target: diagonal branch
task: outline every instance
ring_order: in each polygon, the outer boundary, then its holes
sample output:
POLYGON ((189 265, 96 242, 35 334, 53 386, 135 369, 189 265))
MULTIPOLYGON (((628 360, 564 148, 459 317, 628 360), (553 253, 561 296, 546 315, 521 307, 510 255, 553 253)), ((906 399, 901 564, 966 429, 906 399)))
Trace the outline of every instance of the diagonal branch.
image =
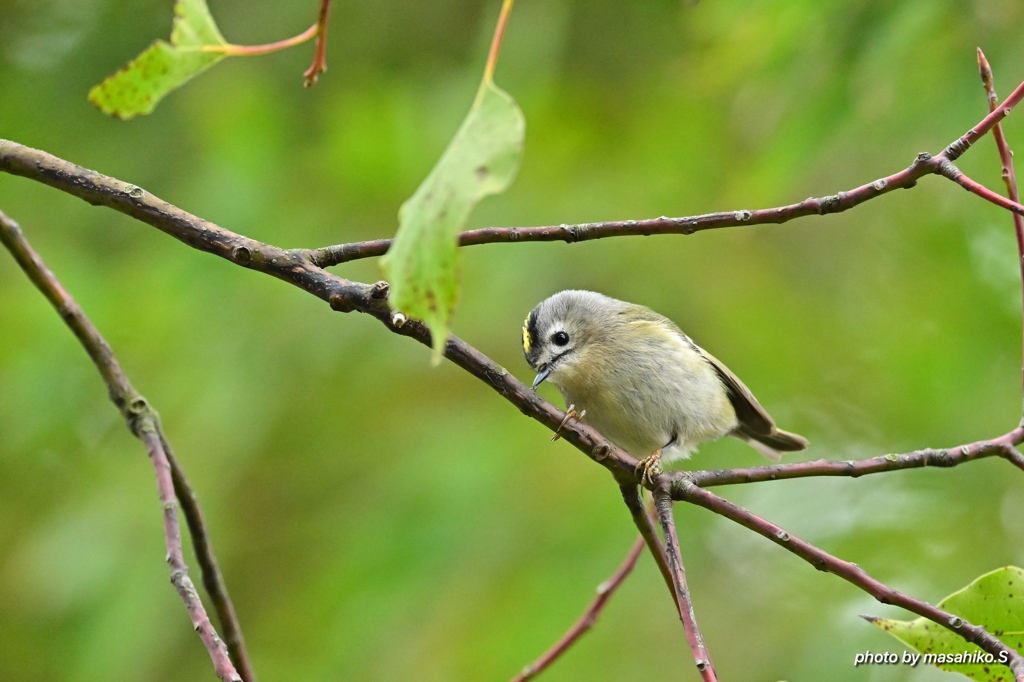
POLYGON ((675 598, 675 591, 673 577, 669 567, 665 548, 662 544, 652 523, 651 518, 644 506, 640 488, 633 483, 620 486, 621 494, 635 524, 651 553, 671 595, 675 598))
POLYGON ((962 618, 900 592, 875 579, 854 563, 844 561, 792 535, 780 527, 727 500, 688 481, 673 482, 670 492, 672 499, 689 502, 708 509, 766 538, 810 563, 819 570, 832 573, 865 591, 881 603, 899 606, 936 623, 950 630, 1006 663, 1015 676, 1016 682, 1024 682, 1024 657, 981 627, 967 622, 962 618))
MULTIPOLYGON (((1009 198, 1013 201, 1019 203, 1020 199, 1013 163, 1013 154, 1010 149, 1000 124, 996 124, 992 130, 1002 167, 1002 177, 1006 185, 1009 198)), ((980 46, 977 51, 980 75, 988 97, 990 111, 994 112, 998 107, 998 98, 994 88, 993 77, 991 68, 980 46)), ((1024 284, 1024 217, 1017 213, 1013 213, 1013 220, 1018 252, 1018 264, 1021 272, 1022 284, 1024 284)), ((1024 296, 1022 296, 1022 328, 1024 328, 1024 296)), ((1022 355, 1024 355, 1024 335, 1022 335, 1022 355)), ((1024 383, 1024 370, 1022 370, 1022 383, 1024 383)))
POLYGON ((614 593, 632 571, 636 563, 646 546, 646 539, 640 535, 634 543, 623 562, 612 576, 598 586, 595 599, 572 627, 561 638, 536 660, 527 665, 511 682, 525 682, 536 677, 559 658, 583 635, 595 625, 606 604, 614 593))
MULTIPOLYGON (((297 249, 287 250, 250 239, 199 218, 153 196, 138 187, 71 164, 46 153, 0 139, 0 170, 37 180, 95 204, 109 206, 153 226, 195 248, 219 256, 237 264, 282 279, 330 303, 333 309, 344 312, 358 311, 373 315, 394 333, 410 337, 429 347, 432 341, 425 325, 392 312, 387 303, 388 286, 384 282, 368 285, 345 280, 324 271, 311 251, 297 249)), ((564 422, 565 413, 546 401, 488 357, 455 336, 449 339, 444 356, 476 377, 522 411, 554 432, 564 422)), ((603 438, 598 432, 574 419, 561 426, 563 438, 609 470, 620 486, 639 484, 634 472, 637 460, 603 438)), ((952 628, 950 624, 941 620, 945 612, 901 594, 814 547, 802 542, 799 554, 816 565, 838 568, 840 575, 882 600, 886 599, 952 628)), ((940 164, 963 153, 982 132, 992 128, 1024 94, 1023 83, 995 114, 990 116, 935 158, 923 153, 911 167, 897 175, 902 186, 911 186, 918 177, 937 172, 940 164)), ((781 532, 776 541, 795 552, 785 532, 742 509, 731 516, 724 500, 692 484, 684 475, 671 477, 673 497, 709 507, 763 535, 781 532)), ((956 630, 988 651, 1004 652, 1005 647, 982 629, 965 623, 956 630)), ((1000 453, 1021 467, 1024 460, 1011 446, 1000 453)), ((1024 659, 1014 653, 1010 659, 1015 671, 1024 668, 1024 659)), ((871 186, 873 195, 887 191, 888 185, 878 181, 871 186)), ((845 209, 849 197, 838 194, 835 205, 845 209)), ((866 192, 851 206, 870 198, 866 192)), ((752 213, 739 212, 746 220, 752 213)), ((1019 682, 1024 682, 1024 672, 1019 673, 1019 682)))
POLYGON ((207 648, 217 674, 225 682, 254 680, 238 623, 204 527, 198 504, 178 464, 174 462, 162 432, 157 414, 129 382, 105 339, 27 241, 18 225, 0 211, 0 241, 4 244, 32 282, 50 302, 79 340, 95 364, 108 388, 110 398, 122 413, 132 433, 144 443, 156 473, 160 498, 163 509, 168 562, 171 567, 171 580, 186 606, 193 624, 207 648), (214 630, 191 580, 184 560, 175 497, 176 488, 183 500, 183 508, 192 533, 196 553, 202 567, 204 581, 218 609, 218 615, 233 647, 229 652, 214 630), (232 657, 246 676, 241 678, 232 664, 232 657))
POLYGON ((1024 215, 1024 206, 1016 201, 1005 198, 981 184, 967 176, 950 162, 946 161, 941 166, 938 174, 956 183, 966 190, 995 205, 1008 210, 1015 215, 1024 215))
POLYGON ((696 619, 688 588, 672 511, 672 499, 667 488, 659 488, 654 491, 655 504, 665 537, 666 549, 673 578, 677 606, 682 620, 688 643, 692 651, 697 669, 705 682, 717 682, 717 677, 707 649, 704 644, 696 619))

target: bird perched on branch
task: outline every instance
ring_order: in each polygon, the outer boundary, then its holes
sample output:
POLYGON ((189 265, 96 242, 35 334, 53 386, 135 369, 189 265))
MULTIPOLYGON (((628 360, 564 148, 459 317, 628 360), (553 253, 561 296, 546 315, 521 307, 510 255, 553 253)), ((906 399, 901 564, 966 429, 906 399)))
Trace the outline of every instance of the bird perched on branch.
POLYGON ((782 452, 805 450, 809 442, 801 436, 781 430, 748 389, 728 368, 693 342, 673 322, 647 308, 588 291, 566 289, 544 300, 527 316, 523 329, 523 349, 528 365, 538 373, 533 383, 534 390, 546 379, 558 387, 567 404, 586 411, 587 421, 612 441, 641 460, 636 469, 642 481, 651 483, 663 470, 660 462, 689 457, 699 444, 727 435, 741 439, 772 461, 779 460, 782 452))

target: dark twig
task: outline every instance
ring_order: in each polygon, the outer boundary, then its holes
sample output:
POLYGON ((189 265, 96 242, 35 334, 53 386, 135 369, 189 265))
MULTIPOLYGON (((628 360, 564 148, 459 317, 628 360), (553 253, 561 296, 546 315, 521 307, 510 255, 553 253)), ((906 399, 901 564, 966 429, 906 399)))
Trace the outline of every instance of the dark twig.
POLYGON ((328 27, 331 0, 321 0, 320 8, 317 21, 315 25, 316 31, 316 39, 313 62, 304 74, 304 83, 306 87, 310 87, 316 83, 320 74, 327 70, 326 57, 327 31, 328 27))
MULTIPOLYGON (((724 212, 678 218, 662 217, 653 219, 600 222, 537 227, 492 227, 467 231, 459 234, 459 246, 466 246, 491 243, 564 241, 570 243, 608 237, 665 234, 690 234, 703 230, 760 224, 780 224, 799 217, 846 211, 864 202, 897 189, 913 187, 921 177, 931 174, 941 174, 981 136, 997 125, 1024 97, 1024 83, 1020 83, 1010 96, 975 126, 935 156, 923 153, 906 169, 845 192, 773 208, 724 212)), ((358 259, 384 255, 390 246, 392 239, 380 239, 306 250, 306 254, 313 264, 324 267, 358 259)), ((1024 210, 1024 206, 1000 198, 1002 207, 1014 210, 1024 210)), ((998 195, 989 196, 981 193, 984 198, 991 200, 998 195)))
MULTIPOLYGON (((1010 149, 1000 124, 996 124, 992 130, 1002 167, 1002 177, 1006 185, 1009 198, 1015 202, 1020 203, 1020 197, 1016 180, 1013 162, 1013 154, 1010 149)), ((998 107, 998 98, 995 91, 991 68, 983 52, 979 46, 977 53, 980 73, 987 95, 990 111, 994 112, 998 107)), ((1018 263, 1021 273, 1022 284, 1024 284, 1024 217, 1016 213, 1012 213, 1018 251, 1018 263)), ((1024 385, 1024 334, 1022 334, 1022 385, 1024 385)), ((1024 296, 1022 296, 1022 328, 1024 328, 1024 296)))
MULTIPOLYGON (((359 311, 373 315, 391 331, 430 345, 430 334, 422 323, 393 314, 387 303, 387 283, 368 285, 345 280, 322 270, 325 265, 385 253, 389 240, 309 250, 297 249, 287 250, 240 236, 149 195, 142 189, 77 166, 40 151, 0 139, 0 170, 37 180, 95 204, 109 206, 149 224, 191 246, 226 259, 244 267, 278 277, 330 303, 333 309, 344 312, 359 311)), ((490 228, 462 234, 461 244, 521 241, 574 241, 629 234, 689 233, 704 229, 763 223, 781 223, 800 216, 843 211, 896 188, 909 188, 925 175, 951 172, 952 163, 982 135, 995 126, 1024 96, 1024 82, 993 112, 935 157, 922 153, 909 168, 848 192, 774 209, 712 214, 704 216, 536 228, 490 228)), ((566 416, 486 356, 456 337, 449 339, 444 356, 483 381, 532 418, 554 431, 566 416)), ((564 425, 564 438, 611 472, 621 486, 636 485, 635 458, 607 442, 593 429, 572 419, 564 425)), ((670 479, 673 492, 686 487, 721 500, 679 475, 670 479)), ((1009 447, 998 452, 1021 467, 1024 458, 1009 447)), ((895 592, 876 581, 864 588, 885 595, 895 592)), ((970 625, 972 636, 991 638, 985 631, 970 625)), ((829 464, 829 471, 811 475, 841 475, 829 464)), ((692 500, 699 504, 699 494, 691 493, 692 500)))
MULTIPOLYGON (((163 507, 167 559, 171 569, 171 580, 186 606, 193 624, 208 651, 218 676, 226 682, 241 681, 224 644, 216 634, 190 578, 184 560, 171 470, 157 414, 134 388, 123 372, 108 343, 30 245, 15 222, 0 211, 0 239, 33 283, 55 308, 79 340, 95 364, 108 388, 110 398, 122 413, 132 433, 144 443, 156 473, 160 498, 163 507)), ((215 571, 217 566, 199 516, 189 519, 190 527, 194 521, 204 541, 203 549, 196 547, 197 556, 210 563, 215 571)), ((231 604, 218 572, 216 576, 222 588, 221 597, 231 604)), ((245 667, 249 667, 244 645, 239 652, 245 667)), ((237 631, 238 627, 236 620, 231 626, 237 631)), ((178 472, 183 483, 185 478, 178 468, 178 472)), ((198 513, 198 505, 190 506, 198 513)))
POLYGON ((560 639, 541 656, 522 670, 518 675, 513 678, 511 682, 523 682, 535 678, 562 655, 583 635, 593 627, 610 598, 633 569, 640 555, 646 547, 646 539, 640 535, 634 543, 623 562, 612 576, 597 587, 597 596, 578 620, 560 639))
POLYGON ((675 600, 674 584, 671 571, 669 567, 665 549, 652 523, 650 515, 644 505, 639 486, 632 484, 620 485, 620 491, 633 520, 642 537, 646 542, 651 553, 670 593, 675 600))
POLYGON ((670 493, 673 499, 685 501, 704 507, 749 529, 802 558, 819 570, 832 573, 865 591, 881 603, 899 606, 949 629, 966 640, 977 645, 1000 660, 1005 660, 1018 682, 1024 682, 1024 657, 981 627, 967 622, 959 617, 897 591, 873 578, 857 565, 840 559, 792 535, 780 527, 686 480, 673 482, 670 493))
POLYGON ((717 677, 708 651, 704 644, 696 619, 686 580, 672 509, 672 499, 667 488, 658 487, 654 492, 655 507, 663 530, 670 569, 672 574, 678 611, 683 624, 687 640, 693 654, 696 666, 705 682, 717 682, 717 677))
POLYGON ((171 446, 158 424, 158 431, 171 471, 175 493, 186 519, 196 559, 200 566, 203 584, 217 614, 229 654, 244 682, 255 682, 256 678, 250 661, 239 621, 212 547, 198 499, 173 453, 171 446))
POLYGON ((951 163, 946 163, 938 173, 951 180, 973 194, 995 205, 1008 210, 1015 215, 1024 215, 1024 206, 1015 201, 1005 198, 981 184, 968 177, 951 163))
POLYGON ((998 456, 1005 458, 1023 469, 1020 454, 1014 447, 1024 441, 1024 427, 1019 427, 1004 435, 990 440, 984 440, 947 449, 925 449, 899 455, 894 454, 859 460, 838 461, 820 460, 805 462, 723 470, 708 470, 688 472, 672 472, 668 474, 674 481, 686 477, 695 484, 704 487, 823 476, 859 477, 864 475, 915 468, 930 467, 948 468, 987 457, 998 456))

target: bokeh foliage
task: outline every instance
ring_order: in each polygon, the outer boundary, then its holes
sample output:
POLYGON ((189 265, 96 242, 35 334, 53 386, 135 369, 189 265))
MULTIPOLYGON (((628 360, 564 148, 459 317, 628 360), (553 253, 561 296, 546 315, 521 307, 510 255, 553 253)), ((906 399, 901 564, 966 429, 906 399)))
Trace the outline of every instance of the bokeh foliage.
MULTIPOLYGON (((2 176, 0 208, 16 219, 113 345, 133 382, 157 408, 202 501, 261 679, 487 680, 508 678, 561 634, 627 550, 635 532, 609 477, 456 367, 429 367, 429 350, 388 334, 370 318, 338 314, 299 291, 188 249, 150 228, 24 180, 2 176)), ((976 45, 986 49, 1003 95, 1024 78, 1024 6, 1015 0, 680 2, 519 0, 504 41, 499 80, 524 108, 528 132, 523 166, 511 190, 480 205, 469 225, 531 225, 757 208, 836 192, 906 166, 918 151, 937 151, 982 117, 987 108, 973 59, 976 45)), ((806 457, 850 458, 960 443, 1006 432, 1020 416, 1020 318, 1010 217, 938 177, 890 195, 845 214, 699 235, 466 248, 454 331, 526 379, 517 339, 522 318, 538 300, 563 287, 588 287, 648 305, 667 315, 743 377, 782 425, 812 439, 806 457)), ((168 97, 154 113, 126 124, 103 116, 85 100, 87 89, 168 30, 170 2, 151 0, 18 0, 0 4, 0 134, 135 184, 234 231, 284 246, 315 246, 394 234, 398 207, 428 173, 472 102, 498 2, 335 3, 327 73, 311 91, 300 87, 309 47, 256 59, 229 60, 168 97)), ((167 579, 155 486, 141 447, 126 432, 82 350, 12 263, 0 259, 0 676, 7 680, 212 679, 209 664, 167 579)), ((726 495, 899 588, 932 602, 997 566, 1024 563, 1024 486, 1004 462, 992 460, 948 471, 917 471, 851 480, 801 480, 725 490, 726 495)), ((858 613, 907 618, 725 521, 681 505, 676 512, 695 606, 720 674, 724 679, 942 680, 946 672, 896 667, 852 668, 856 652, 898 650, 889 636, 855 618, 858 613)), ((678 621, 650 560, 645 557, 597 626, 546 680, 697 679, 678 621)), ((265 43, 299 32, 315 17, 316 3, 212 0, 210 7, 229 42, 265 43)), ((759 457, 739 442, 702 447, 695 468, 755 464, 759 457)), ((969 175, 998 189, 1000 168, 990 139, 957 162, 969 175)), ((378 264, 367 260, 338 270, 363 282, 380 279, 378 264)), ((1024 150, 1024 130, 1013 115, 1005 124, 1012 145, 1024 150)))

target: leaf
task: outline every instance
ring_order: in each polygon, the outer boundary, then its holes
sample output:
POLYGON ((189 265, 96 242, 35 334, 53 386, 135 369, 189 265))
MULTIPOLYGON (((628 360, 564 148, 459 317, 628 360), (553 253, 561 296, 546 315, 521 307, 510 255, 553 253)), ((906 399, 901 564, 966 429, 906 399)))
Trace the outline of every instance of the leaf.
MULTIPOLYGON (((938 607, 984 628, 1012 649, 1024 652, 1024 569, 1016 567, 1005 567, 981 576, 964 588, 942 600, 938 607)), ((923 654, 920 662, 931 664, 948 671, 960 673, 972 679, 987 682, 1013 682, 1013 675, 1005 665, 977 646, 969 643, 952 631, 924 618, 908 621, 873 618, 871 622, 923 654)))
POLYGON ((175 16, 170 41, 157 40, 126 66, 91 89, 88 95, 89 100, 107 114, 126 119, 151 112, 159 101, 170 92, 226 56, 222 53, 200 51, 201 46, 226 44, 210 13, 205 0, 177 0, 174 8, 175 16))
POLYGON ((413 195, 402 206, 399 212, 399 227, 395 241, 380 264, 391 285, 391 305, 408 316, 420 319, 426 323, 432 334, 435 363, 439 360, 449 334, 448 326, 458 297, 459 257, 457 238, 473 209, 484 197, 502 192, 510 186, 517 172, 524 144, 525 120, 519 107, 509 95, 489 81, 482 87, 481 94, 438 162, 413 195))

